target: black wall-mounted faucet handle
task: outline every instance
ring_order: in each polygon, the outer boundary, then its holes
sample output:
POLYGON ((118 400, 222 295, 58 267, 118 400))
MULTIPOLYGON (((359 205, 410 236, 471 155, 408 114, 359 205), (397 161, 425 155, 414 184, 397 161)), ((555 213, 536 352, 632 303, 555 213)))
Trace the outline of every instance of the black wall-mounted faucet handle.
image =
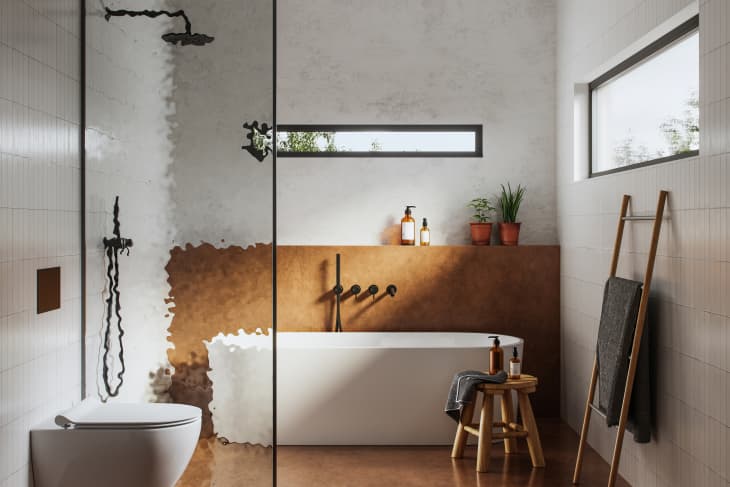
POLYGON ((371 296, 375 296, 379 291, 378 285, 372 284, 367 288, 368 292, 371 296))
POLYGON ((397 287, 393 284, 389 284, 386 289, 386 293, 392 297, 395 297, 395 295, 397 292, 397 287))
POLYGON ((351 294, 357 296, 361 291, 362 290, 360 285, 356 284, 353 284, 350 289, 351 294))
POLYGON ((338 284, 333 287, 333 291, 336 295, 340 295, 342 294, 344 290, 342 285, 340 284, 338 284))

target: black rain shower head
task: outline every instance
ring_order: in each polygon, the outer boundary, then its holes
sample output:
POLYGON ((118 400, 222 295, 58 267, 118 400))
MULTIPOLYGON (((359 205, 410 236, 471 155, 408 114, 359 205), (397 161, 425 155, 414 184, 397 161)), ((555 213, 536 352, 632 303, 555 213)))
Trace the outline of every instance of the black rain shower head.
POLYGON ((214 37, 198 33, 192 33, 191 24, 183 9, 174 12, 164 11, 156 11, 146 10, 140 11, 118 10, 113 10, 106 8, 105 20, 109 21, 112 16, 132 16, 130 17, 143 16, 153 18, 163 15, 170 17, 182 17, 185 22, 185 32, 181 33, 168 33, 161 36, 164 41, 177 45, 179 42, 181 46, 190 45, 202 46, 213 41, 214 37))
POLYGON ((182 46, 189 45, 194 45, 201 46, 213 41, 215 37, 208 36, 204 34, 196 33, 192 34, 188 33, 168 33, 161 36, 164 41, 177 45, 178 41, 182 46))

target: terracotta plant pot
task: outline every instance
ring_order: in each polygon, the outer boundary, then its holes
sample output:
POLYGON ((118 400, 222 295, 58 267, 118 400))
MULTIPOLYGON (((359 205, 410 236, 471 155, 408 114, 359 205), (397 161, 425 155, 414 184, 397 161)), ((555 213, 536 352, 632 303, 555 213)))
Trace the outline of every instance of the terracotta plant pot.
POLYGON ((500 222, 498 225, 499 227, 500 241, 502 245, 509 246, 514 246, 518 245, 519 236, 520 228, 521 223, 500 222))
POLYGON ((479 223, 473 222, 470 223, 471 231, 472 244, 481 246, 490 245, 491 236, 492 230, 492 223, 479 223))

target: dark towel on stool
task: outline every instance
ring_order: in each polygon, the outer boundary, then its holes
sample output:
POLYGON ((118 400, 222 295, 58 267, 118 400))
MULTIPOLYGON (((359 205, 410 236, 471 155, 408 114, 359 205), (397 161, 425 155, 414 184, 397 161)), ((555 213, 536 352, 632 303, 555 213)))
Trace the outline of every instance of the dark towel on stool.
POLYGON ((475 388, 478 384, 487 383, 504 383, 507 378, 507 373, 503 370, 494 375, 487 374, 483 372, 470 370, 457 373, 454 377, 449 391, 445 408, 445 413, 457 422, 460 421, 462 411, 465 405, 474 401, 476 392, 475 388))
MULTIPOLYGON (((642 283, 612 276, 606 283, 598 334, 597 352, 599 373, 599 394, 598 407, 606 416, 607 426, 618 425, 629 366, 629 361, 642 290, 642 283)), ((629 429, 633 431, 635 442, 648 442, 650 437, 651 419, 651 406, 648 331, 648 322, 642 335, 629 415, 629 429)))

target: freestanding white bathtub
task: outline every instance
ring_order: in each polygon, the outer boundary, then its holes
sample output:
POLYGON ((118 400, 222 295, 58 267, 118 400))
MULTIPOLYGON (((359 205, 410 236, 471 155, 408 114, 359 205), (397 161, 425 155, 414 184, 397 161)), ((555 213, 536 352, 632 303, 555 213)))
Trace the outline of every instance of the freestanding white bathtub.
MULTIPOLYGON (((278 445, 426 445, 449 444, 453 442, 455 423, 443 411, 452 376, 460 370, 487 370, 491 341, 487 333, 392 332, 279 332, 277 336, 277 415, 278 445)), ((514 345, 523 356, 523 339, 500 334, 506 362, 511 357, 514 345)))

